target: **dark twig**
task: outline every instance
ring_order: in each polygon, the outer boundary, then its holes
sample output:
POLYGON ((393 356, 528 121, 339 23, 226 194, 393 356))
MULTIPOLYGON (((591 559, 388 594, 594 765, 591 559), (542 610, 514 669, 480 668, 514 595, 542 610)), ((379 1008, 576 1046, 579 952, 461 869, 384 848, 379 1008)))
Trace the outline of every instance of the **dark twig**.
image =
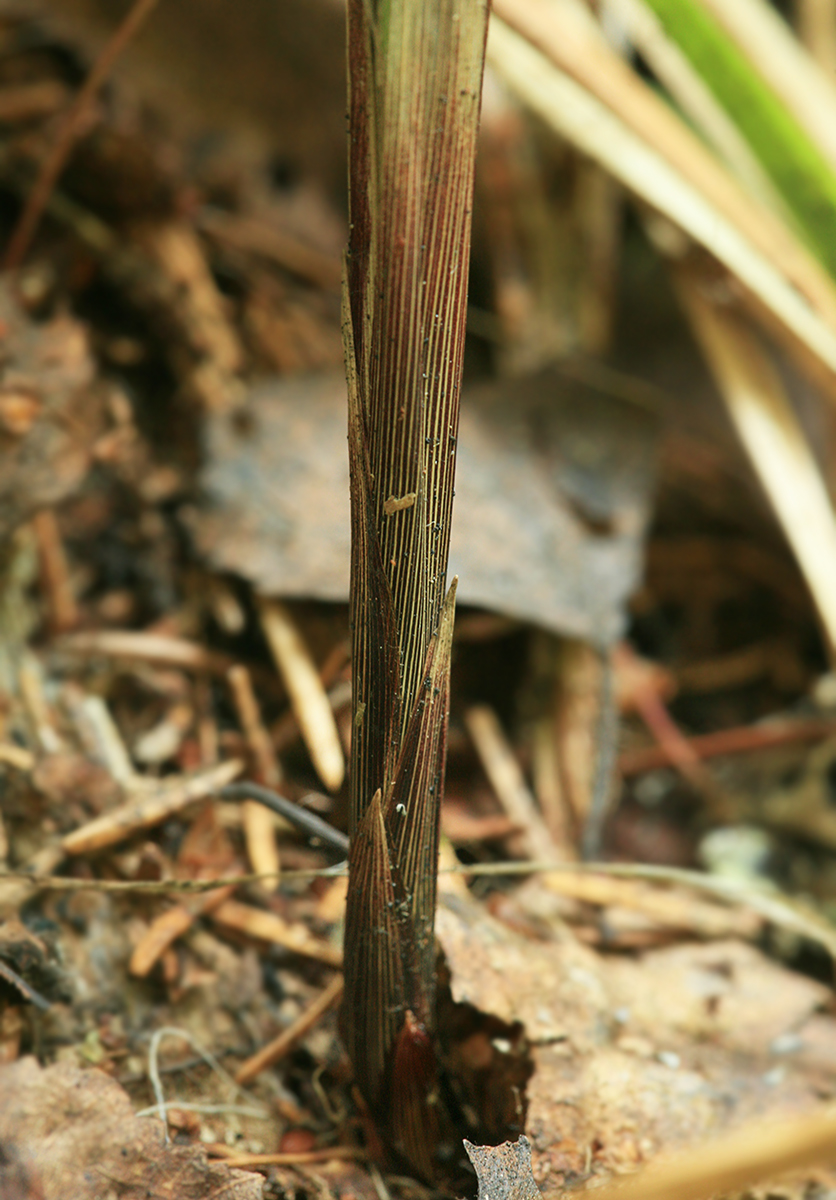
POLYGON ((614 670, 610 651, 603 650, 600 655, 601 663, 601 679, 596 736, 597 749, 595 761, 591 803, 582 835, 582 856, 587 861, 594 860, 600 854, 601 839, 613 785, 618 745, 618 712, 614 694, 614 670))
POLYGON ((5 962, 0 958, 0 977, 15 988, 25 999, 43 1011, 47 1011, 51 1007, 50 1002, 31 986, 15 971, 5 962))
POLYGON ((348 852, 349 840, 347 835, 336 829, 324 821, 314 813, 305 809, 274 790, 252 782, 240 782, 225 786, 218 792, 219 798, 226 800, 255 800, 289 821, 307 835, 324 843, 344 855, 348 852))
POLYGON ((54 143, 44 160, 5 253, 3 265, 6 270, 16 269, 23 261, 48 203, 51 194, 66 164, 98 92, 106 81, 119 57, 155 7, 159 0, 136 0, 133 5, 100 54, 65 118, 54 143))

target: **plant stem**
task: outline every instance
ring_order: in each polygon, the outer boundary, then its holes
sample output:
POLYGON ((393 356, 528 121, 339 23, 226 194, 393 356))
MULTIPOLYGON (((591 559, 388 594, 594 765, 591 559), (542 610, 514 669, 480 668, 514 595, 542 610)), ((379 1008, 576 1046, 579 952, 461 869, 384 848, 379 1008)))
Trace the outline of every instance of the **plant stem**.
POLYGON ((436 1069, 432 1043, 435 959, 433 939, 440 803, 444 775, 455 582, 445 597, 465 325, 474 159, 487 22, 487 0, 348 0, 351 228, 344 289, 344 327, 348 381, 352 527, 351 604, 354 721, 351 758, 350 877, 346 919, 346 989, 342 1027, 360 1091, 385 1140, 425 1177, 432 1177, 433 1110, 425 1103, 436 1069))

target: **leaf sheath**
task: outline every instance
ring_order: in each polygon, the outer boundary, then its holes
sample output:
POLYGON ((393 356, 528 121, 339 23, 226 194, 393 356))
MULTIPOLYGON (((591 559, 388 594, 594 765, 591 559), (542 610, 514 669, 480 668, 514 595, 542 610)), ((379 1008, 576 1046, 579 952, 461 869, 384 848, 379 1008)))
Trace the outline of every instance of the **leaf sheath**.
POLYGON ((487 0, 348 0, 351 230, 345 272, 343 315, 349 397, 349 444, 352 522, 351 603, 354 714, 350 800, 350 879, 346 919, 346 989, 343 1013, 344 1035, 361 1092, 388 1137, 424 1176, 429 1173, 430 1145, 426 1095, 433 1075, 434 939, 439 812, 444 773, 455 584, 445 596, 466 311, 473 173, 487 18, 487 0))

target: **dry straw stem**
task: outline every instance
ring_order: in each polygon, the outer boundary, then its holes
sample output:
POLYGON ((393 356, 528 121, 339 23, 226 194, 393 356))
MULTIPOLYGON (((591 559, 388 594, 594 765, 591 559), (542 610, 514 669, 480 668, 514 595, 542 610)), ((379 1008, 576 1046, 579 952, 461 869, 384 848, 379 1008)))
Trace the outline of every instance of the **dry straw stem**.
POLYGON ((199 644, 179 637, 136 631, 104 630, 71 634, 58 639, 54 644, 56 651, 88 659, 98 656, 136 662, 145 662, 224 677, 234 662, 229 656, 208 650, 199 644))
POLYGON ((328 1011, 338 1003, 342 996, 344 984, 342 975, 337 975, 312 1003, 307 1007, 293 1023, 242 1064, 236 1073, 235 1080, 240 1085, 247 1084, 264 1070, 276 1064, 294 1046, 297 1041, 311 1030, 328 1011))
POLYGON ((240 774, 244 765, 241 760, 232 760, 190 777, 164 781, 154 785, 152 792, 143 791, 115 809, 106 813, 64 837, 60 845, 64 853, 73 856, 95 852, 122 841, 136 833, 156 826, 196 801, 213 795, 240 774))
POLYGON ((744 1129, 726 1138, 684 1153, 663 1163, 654 1164, 625 1179, 612 1180, 600 1186, 590 1185, 584 1192, 595 1200, 702 1200, 712 1196, 737 1194, 762 1180, 771 1180, 790 1171, 834 1163, 836 1156, 836 1109, 829 1107, 816 1113, 786 1119, 780 1123, 766 1122, 744 1129))
MULTIPOLYGON (((282 771, 263 721, 249 671, 243 665, 237 665, 229 670, 227 679, 231 694, 248 747, 251 753, 258 778, 272 788, 282 782, 282 771)), ((254 800, 246 799, 242 807, 242 821, 248 858, 253 871, 258 874, 271 875, 278 879, 280 872, 280 860, 276 837, 276 818, 266 807, 254 800)))
MULTIPOLYGON (((226 1148, 217 1156, 223 1158, 225 1165, 231 1169, 273 1166, 302 1167, 315 1164, 349 1160, 362 1160, 367 1155, 359 1147, 349 1146, 331 1146, 305 1152, 289 1153, 242 1154, 226 1148)), ((208 1147, 207 1152, 212 1153, 208 1147)))
POLYGON ((604 908, 614 907, 628 909, 638 913, 661 929, 676 929, 707 940, 735 937, 752 940, 762 932, 764 923, 758 915, 745 907, 734 907, 697 898, 690 891, 686 893, 669 888, 661 888, 641 879, 622 879, 611 876, 578 871, 551 873, 544 876, 544 885, 551 892, 604 908))
POLYGON ((836 7, 833 0, 798 0, 796 7, 796 17, 800 39, 816 62, 825 73, 836 73, 836 7))
POLYGON ((836 403, 836 290, 823 268, 778 220, 744 194, 687 128, 607 46, 593 22, 583 20, 570 0, 547 6, 540 0, 497 0, 494 11, 516 27, 494 17, 488 47, 488 59, 514 92, 564 138, 598 162, 652 208, 666 216, 730 270, 750 302, 764 316, 798 360, 836 403))
POLYGON ((345 763, 336 723, 328 697, 310 653, 287 609, 277 602, 262 601, 259 606, 261 623, 274 659, 283 679, 304 740, 316 770, 329 790, 336 791, 342 784, 345 772, 345 763))
POLYGON ((433 1147, 425 1093, 434 1069, 429 1037, 434 1005, 434 924, 440 800, 444 774, 454 589, 445 597, 466 309, 473 179, 488 0, 348 0, 351 225, 344 294, 344 328, 349 397, 349 442, 352 522, 351 601, 354 718, 351 768, 349 885, 346 920, 346 991, 342 1026, 360 1090, 388 1137, 422 1175, 431 1176, 433 1147))
MULTIPOLYGON (((831 957, 836 961, 836 934, 831 923, 811 909, 755 881, 705 873, 700 871, 646 864, 589 864, 587 869, 627 878, 641 878, 673 886, 682 885, 723 900, 730 905, 738 905, 749 909, 777 927, 810 940, 824 948, 831 957)), ((477 868, 469 868, 472 873, 485 873, 485 864, 477 868)))
POLYGON ((331 966, 342 966, 342 952, 327 942, 310 934, 305 926, 300 923, 290 924, 274 913, 248 905, 228 898, 212 911, 212 918, 218 924, 262 941, 273 943, 300 955, 318 960, 331 966))
POLYGON ((523 831, 525 851, 532 859, 536 857, 560 861, 562 857, 539 810, 510 744, 493 709, 486 705, 477 705, 469 708, 465 714, 465 723, 482 765, 506 815, 523 831))
POLYGON ((770 355, 744 316, 711 303, 692 274, 681 268, 676 273, 679 297, 736 428, 798 560, 811 591, 832 653, 836 648, 836 518, 820 471, 770 355))

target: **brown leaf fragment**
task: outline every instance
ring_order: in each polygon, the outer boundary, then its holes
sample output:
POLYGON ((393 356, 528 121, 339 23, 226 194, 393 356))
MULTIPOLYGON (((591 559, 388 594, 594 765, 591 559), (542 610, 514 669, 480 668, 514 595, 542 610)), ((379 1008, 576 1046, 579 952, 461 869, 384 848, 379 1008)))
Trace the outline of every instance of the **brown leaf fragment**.
POLYGON ((410 492, 400 497, 392 495, 385 500, 383 506, 383 511, 387 516, 409 508, 415 504, 417 497, 417 492, 410 492))
POLYGON ((438 1108, 428 1100, 437 1075, 434 1049, 429 1035, 411 1011, 407 1010, 405 1020, 399 1032, 392 1057, 389 1134, 392 1146, 425 1177, 432 1178, 435 1170, 430 1150, 438 1143, 438 1108))
POLYGON ((16 303, 9 285, 0 288, 0 522, 0 537, 5 537, 39 509, 53 505, 77 489, 86 473, 91 460, 91 450, 103 426, 102 408, 91 397, 94 366, 83 327, 68 316, 57 317, 44 324, 35 324, 16 303))
POLYGON ((70 855, 87 854, 118 843, 142 830, 151 828, 198 800, 214 794, 238 775, 244 765, 240 760, 231 760, 193 775, 163 782, 151 792, 132 794, 125 803, 67 835, 62 842, 63 851, 70 855))
POLYGON ((39 1181, 35 1165, 22 1159, 15 1144, 3 1143, 0 1147, 0 1195, 6 1200, 44 1200, 44 1193, 39 1181))
POLYGON ((525 1136, 520 1136, 516 1143, 506 1142, 498 1146, 477 1146, 464 1139, 464 1146, 477 1174, 478 1184, 478 1200, 538 1200, 540 1193, 535 1183, 532 1171, 530 1143, 525 1136))
POLYGON ((551 928, 552 940, 532 940, 459 899, 452 905, 442 893, 436 927, 451 976, 452 997, 505 1020, 520 1020, 530 1041, 535 1070, 527 1084, 525 1128, 531 1140, 534 1177, 549 1196, 583 1173, 623 1173, 658 1155, 698 1144, 761 1118, 778 1122, 821 1111, 821 1096, 831 1094, 834 1019, 820 1009, 829 1003, 827 988, 769 960, 759 949, 731 940, 679 945, 634 956, 594 954, 577 942, 560 920, 551 928))
POLYGON ((96 1069, 82 1070, 63 1062, 43 1069, 31 1056, 0 1070, 0 1163, 6 1171, 17 1161, 14 1185, 26 1184, 18 1193, 3 1190, 1 1195, 29 1200, 100 1200, 117 1194, 121 1200, 257 1200, 262 1196, 262 1179, 219 1163, 208 1164, 204 1147, 164 1145, 160 1123, 154 1119, 136 1117, 127 1093, 112 1079, 96 1069))
MULTIPOLYGON (((458 460, 449 567, 461 580, 458 601, 515 616, 561 633, 592 640, 609 640, 623 627, 623 606, 640 576, 642 543, 652 484, 656 418, 644 410, 551 370, 520 380, 465 390, 454 458, 458 460)), ((227 414, 211 415, 205 426, 206 461, 201 506, 187 517, 201 553, 218 569, 239 574, 265 595, 308 596, 345 602, 348 592, 349 528, 345 442, 345 383, 328 374, 309 378, 269 381, 252 392, 244 407, 246 422, 227 414)), ((384 520, 393 526, 412 519, 420 502, 384 520)), ((377 552, 376 573, 389 561, 377 552)), ((386 491, 383 505, 403 491, 386 491)))
POLYGON ((45 1011, 54 1000, 66 1001, 69 995, 67 978, 55 959, 55 955, 50 946, 14 918, 0 924, 0 1011, 8 1000, 17 1003, 22 998, 45 1011))

